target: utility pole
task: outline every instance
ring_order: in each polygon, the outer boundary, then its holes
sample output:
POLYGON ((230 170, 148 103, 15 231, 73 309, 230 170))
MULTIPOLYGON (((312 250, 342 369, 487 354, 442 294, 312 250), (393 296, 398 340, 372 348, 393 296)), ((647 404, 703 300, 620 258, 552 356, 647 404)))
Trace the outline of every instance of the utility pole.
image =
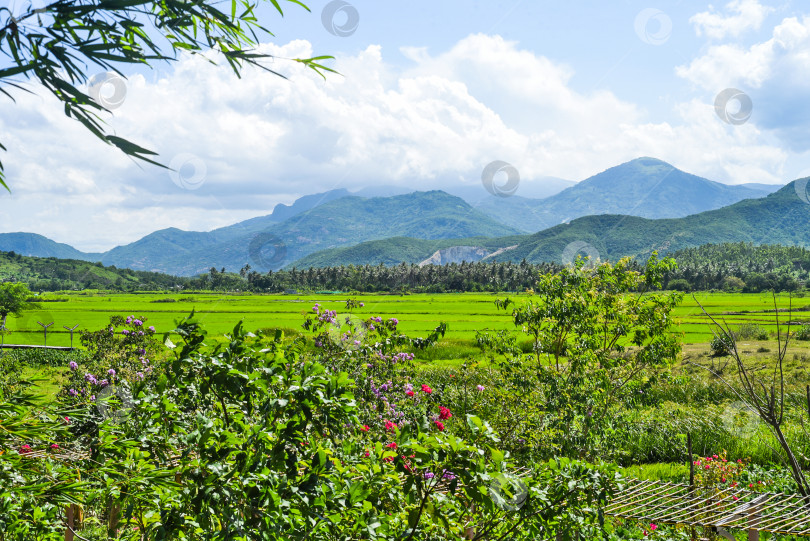
POLYGON ((37 323, 41 326, 43 327, 44 335, 44 345, 47 346, 47 329, 55 323, 53 322, 46 324, 43 323, 39 321, 37 323))
POLYGON ((75 330, 79 325, 80 324, 76 324, 74 327, 62 326, 67 330, 68 330, 70 334, 70 338, 71 350, 73 349, 73 335, 75 330))

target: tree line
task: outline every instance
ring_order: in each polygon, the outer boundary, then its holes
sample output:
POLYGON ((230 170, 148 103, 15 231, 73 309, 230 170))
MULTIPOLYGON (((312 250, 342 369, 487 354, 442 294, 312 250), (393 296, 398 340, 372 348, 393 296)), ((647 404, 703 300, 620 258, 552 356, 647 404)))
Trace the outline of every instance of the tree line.
MULTIPOLYGON (((246 264, 238 273, 214 268, 196 277, 177 277, 155 272, 137 271, 81 261, 21 256, 12 252, 0 252, 0 281, 26 282, 32 291, 50 291, 96 289, 120 291, 167 291, 190 290, 239 291, 263 293, 329 291, 441 293, 446 292, 493 292, 522 291, 533 287, 540 275, 560 272, 564 267, 560 263, 498 262, 468 262, 423 266, 405 263, 393 266, 377 265, 348 265, 303 269, 293 268, 259 273, 246 264)), ((747 292, 780 291, 797 291, 805 288, 810 274, 810 250, 802 247, 771 245, 755 246, 749 243, 728 243, 681 250, 668 255, 677 261, 677 269, 668 271, 661 281, 664 289, 687 291, 721 290, 747 292)), ((644 266, 633 260, 630 268, 642 272, 644 266)))

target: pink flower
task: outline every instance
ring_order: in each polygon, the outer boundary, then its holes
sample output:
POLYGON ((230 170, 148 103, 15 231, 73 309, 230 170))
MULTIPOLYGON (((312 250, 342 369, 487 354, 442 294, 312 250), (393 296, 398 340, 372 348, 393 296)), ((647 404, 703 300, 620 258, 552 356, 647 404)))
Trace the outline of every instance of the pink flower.
POLYGON ((414 391, 407 391, 406 394, 409 397, 413 397, 415 395, 414 391))
POLYGON ((388 444, 387 443, 386 447, 392 449, 397 449, 397 444, 394 442, 392 442, 388 444))
POLYGON ((368 432, 370 429, 368 425, 362 425, 360 428, 361 431, 364 432, 368 432))
POLYGON ((435 423, 436 427, 440 430, 438 431, 443 431, 445 427, 444 428, 444 424, 440 421, 436 420, 435 423))
POLYGON ((388 431, 396 431, 394 430, 398 427, 397 426, 396 424, 392 422, 387 420, 385 424, 385 429, 388 431))
POLYGON ((432 389, 426 384, 423 384, 421 387, 422 391, 426 393, 426 394, 430 394, 432 393, 432 389))
POLYGON ((20 448, 18 452, 21 455, 30 453, 32 450, 28 444, 23 444, 20 448))
POLYGON ((54 450, 58 450, 59 449, 59 445, 56 443, 54 443, 50 445, 50 449, 54 450))
POLYGON ((449 409, 445 407, 440 407, 439 409, 440 411, 439 418, 443 420, 447 420, 453 416, 449 409))

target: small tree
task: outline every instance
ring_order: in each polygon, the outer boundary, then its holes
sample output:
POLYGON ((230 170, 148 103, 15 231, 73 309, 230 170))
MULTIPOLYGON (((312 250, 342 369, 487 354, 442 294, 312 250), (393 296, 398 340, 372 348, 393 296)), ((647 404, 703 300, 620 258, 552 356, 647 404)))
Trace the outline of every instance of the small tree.
POLYGON ((5 282, 0 284, 0 326, 5 327, 8 315, 20 316, 25 309, 35 308, 39 305, 28 301, 32 294, 25 283, 15 282, 5 282))
MULTIPOLYGON (((604 428, 611 422, 616 405, 630 397, 642 377, 657 368, 665 368, 676 360, 680 349, 678 338, 672 331, 672 312, 683 296, 676 292, 652 292, 660 287, 662 277, 676 268, 674 260, 666 259, 660 261, 654 253, 647 263, 644 274, 632 270, 629 257, 614 264, 604 263, 594 268, 587 268, 583 259, 557 273, 541 275, 528 302, 514 308, 512 314, 514 324, 532 339, 532 354, 522 356, 523 371, 533 368, 544 395, 545 425, 563 436, 563 444, 572 447, 558 449, 564 453, 577 453, 582 457, 593 455, 604 428)), ((495 302, 498 307, 505 308, 513 302, 508 300, 495 302)))
MULTIPOLYGON (((737 347, 736 337, 727 324, 720 324, 698 303, 704 313, 711 321, 714 326, 714 335, 728 345, 729 354, 737 364, 739 381, 742 388, 741 392, 728 385, 746 405, 748 409, 755 411, 761 420, 767 425, 782 449, 785 461, 789 467, 801 495, 805 497, 810 496, 810 483, 804 473, 794 450, 783 430, 785 406, 788 400, 785 389, 784 363, 790 338, 790 319, 791 307, 788 312, 787 330, 783 335, 780 323, 776 297, 773 293, 774 311, 776 315, 778 350, 777 356, 769 376, 760 376, 757 370, 745 365, 737 347)), ((810 417, 810 386, 807 386, 807 412, 810 417)))

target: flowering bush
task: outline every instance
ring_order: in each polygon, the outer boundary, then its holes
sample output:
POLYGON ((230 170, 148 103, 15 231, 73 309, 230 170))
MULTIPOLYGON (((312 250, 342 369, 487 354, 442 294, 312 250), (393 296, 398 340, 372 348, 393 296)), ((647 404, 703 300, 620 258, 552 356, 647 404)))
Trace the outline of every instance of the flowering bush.
POLYGON ((145 318, 112 316, 109 325, 98 331, 81 331, 81 344, 87 348, 87 357, 84 363, 71 360, 68 364, 68 374, 67 381, 63 386, 61 396, 72 403, 95 401, 100 393, 107 393, 107 387, 122 384, 130 385, 143 381, 153 375, 155 361, 160 349, 160 344, 156 338, 154 326, 147 326, 145 318))
POLYGON ((695 484, 699 487, 711 492, 720 491, 730 487, 738 487, 740 479, 748 464, 747 460, 740 459, 729 462, 727 459, 727 454, 724 449, 719 455, 717 454, 697 459, 693 463, 695 471, 695 484))

